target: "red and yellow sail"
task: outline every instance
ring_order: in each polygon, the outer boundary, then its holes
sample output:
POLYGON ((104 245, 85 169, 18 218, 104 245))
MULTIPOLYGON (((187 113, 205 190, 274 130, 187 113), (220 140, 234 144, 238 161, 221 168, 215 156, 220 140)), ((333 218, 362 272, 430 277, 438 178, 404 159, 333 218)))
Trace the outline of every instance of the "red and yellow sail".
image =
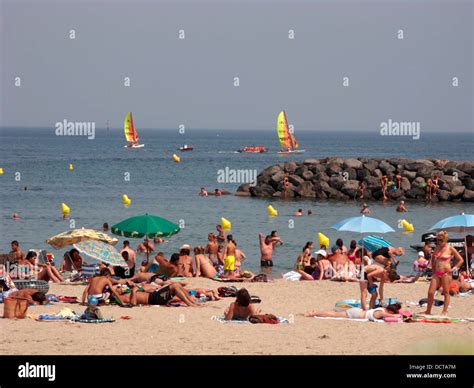
POLYGON ((279 139, 281 151, 289 151, 298 149, 299 146, 293 133, 289 129, 287 121, 285 112, 281 111, 278 116, 277 127, 277 131, 279 139))
POLYGON ((125 137, 127 141, 128 142, 137 143, 139 139, 138 134, 134 126, 133 122, 132 113, 130 112, 129 111, 125 117, 124 124, 124 129, 125 137))

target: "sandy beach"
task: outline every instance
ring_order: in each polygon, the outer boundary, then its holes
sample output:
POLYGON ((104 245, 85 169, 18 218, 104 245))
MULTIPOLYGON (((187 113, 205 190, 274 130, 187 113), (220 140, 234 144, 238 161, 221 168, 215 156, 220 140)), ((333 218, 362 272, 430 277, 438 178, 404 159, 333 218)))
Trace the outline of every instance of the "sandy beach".
MULTIPOLYGON (((359 297, 357 283, 317 282, 288 282, 277 280, 271 283, 246 283, 245 288, 262 299, 260 306, 265 313, 270 313, 290 319, 290 324, 271 325, 261 324, 224 324, 211 320, 212 316, 222 315, 225 308, 235 298, 226 298, 217 302, 210 302, 203 308, 167 307, 145 307, 123 308, 116 306, 100 307, 106 317, 115 317, 115 323, 99 324, 84 324, 68 322, 38 322, 30 318, 19 320, 0 319, 2 345, 0 354, 35 355, 131 355, 316 355, 320 354, 341 355, 467 354, 474 354, 473 323, 430 324, 416 323, 380 323, 322 320, 304 317, 299 314, 311 309, 332 309, 338 300, 359 297), (131 319, 125 320, 119 318, 128 315, 131 319)), ((405 301, 416 301, 427 296, 428 283, 386 285, 385 297, 398 297, 407 309, 421 313, 422 307, 405 306, 405 301)), ((474 317, 473 296, 452 298, 449 317, 474 317)), ((79 313, 86 307, 76 304, 55 303, 54 305, 30 307, 29 314, 57 313, 66 306, 79 313)), ((84 286, 51 284, 49 292, 58 295, 81 296, 84 286)), ((188 281, 189 286, 216 289, 224 284, 201 278, 193 278, 188 281)), ((441 308, 435 307, 433 311, 436 315, 441 312, 441 308)), ((242 283, 234 283, 238 287, 243 287, 242 283)))

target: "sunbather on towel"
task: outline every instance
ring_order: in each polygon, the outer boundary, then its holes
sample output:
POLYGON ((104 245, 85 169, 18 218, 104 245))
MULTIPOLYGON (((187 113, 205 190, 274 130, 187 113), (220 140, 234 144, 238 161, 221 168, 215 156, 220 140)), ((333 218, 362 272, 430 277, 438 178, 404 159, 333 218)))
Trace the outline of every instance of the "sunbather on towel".
POLYGON ((237 292, 237 296, 235 302, 231 303, 224 313, 224 320, 248 320, 250 316, 255 315, 261 314, 260 309, 255 308, 251 303, 251 298, 249 292, 244 287, 237 292))
POLYGON ((119 297, 119 294, 114 290, 113 283, 110 277, 112 272, 107 268, 102 268, 97 276, 92 277, 89 282, 82 295, 82 304, 84 304, 86 300, 89 296, 93 296, 97 298, 99 302, 107 300, 111 293, 114 297, 119 297))
POLYGON ((304 316, 309 317, 323 317, 338 318, 361 319, 367 319, 371 321, 375 321, 398 314, 401 307, 400 302, 395 304, 391 304, 386 307, 381 307, 373 309, 365 310, 358 308, 351 308, 345 311, 310 311, 305 313, 304 316))
POLYGON ((183 301, 188 307, 196 307, 201 306, 194 297, 189 295, 186 289, 178 283, 172 283, 166 285, 151 292, 138 291, 138 287, 134 284, 130 284, 131 289, 131 293, 125 293, 124 289, 117 290, 118 294, 118 300, 122 304, 128 304, 132 306, 143 305, 165 305, 174 300, 179 301, 183 301))

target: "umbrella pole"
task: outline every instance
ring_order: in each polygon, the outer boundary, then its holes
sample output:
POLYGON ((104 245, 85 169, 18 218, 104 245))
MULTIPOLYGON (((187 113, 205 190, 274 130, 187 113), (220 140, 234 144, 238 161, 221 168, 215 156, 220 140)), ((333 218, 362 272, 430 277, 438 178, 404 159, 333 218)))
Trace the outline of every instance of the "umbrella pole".
POLYGON ((471 276, 470 264, 468 254, 467 239, 467 235, 464 236, 465 248, 465 254, 466 266, 467 272, 469 275, 470 278, 471 276))

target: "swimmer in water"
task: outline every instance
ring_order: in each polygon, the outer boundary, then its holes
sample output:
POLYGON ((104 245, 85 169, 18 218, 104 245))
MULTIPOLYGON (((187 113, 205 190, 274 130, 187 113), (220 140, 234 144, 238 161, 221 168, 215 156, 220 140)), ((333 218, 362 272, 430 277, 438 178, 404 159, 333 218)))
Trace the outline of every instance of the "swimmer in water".
POLYGON ((13 213, 12 218, 12 219, 16 221, 16 220, 20 220, 20 215, 17 213, 13 213))

